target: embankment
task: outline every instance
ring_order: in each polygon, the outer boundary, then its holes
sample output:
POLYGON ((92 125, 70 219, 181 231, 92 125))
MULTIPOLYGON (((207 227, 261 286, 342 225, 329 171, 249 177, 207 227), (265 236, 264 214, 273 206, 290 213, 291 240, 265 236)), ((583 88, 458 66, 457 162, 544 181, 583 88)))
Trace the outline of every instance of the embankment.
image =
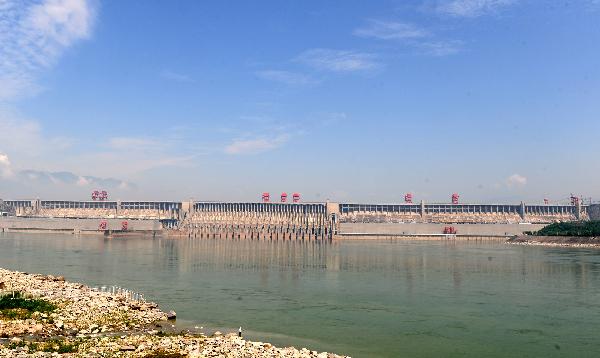
POLYGON ((397 236, 415 237, 424 236, 434 236, 441 235, 446 227, 451 226, 455 228, 458 236, 475 237, 511 237, 517 235, 522 235, 526 231, 535 231, 539 230, 545 226, 544 224, 447 224, 425 223, 341 223, 339 229, 338 235, 342 238, 350 238, 356 236, 366 237, 397 236))
POLYGON ((113 231, 117 231, 122 230, 124 221, 127 223, 127 231, 140 232, 151 232, 158 231, 162 229, 161 223, 157 220, 146 220, 142 219, 138 220, 78 218, 53 218, 19 217, 12 217, 0 217, 0 232, 53 232, 76 233, 96 233, 108 230, 113 231), (99 225, 103 222, 107 222, 105 229, 101 230, 99 225))

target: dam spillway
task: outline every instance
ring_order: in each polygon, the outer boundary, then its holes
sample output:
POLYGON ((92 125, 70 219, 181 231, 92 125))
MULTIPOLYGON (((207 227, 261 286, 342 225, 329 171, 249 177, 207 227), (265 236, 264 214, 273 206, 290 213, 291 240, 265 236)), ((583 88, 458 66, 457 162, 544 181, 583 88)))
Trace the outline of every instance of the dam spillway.
POLYGON ((183 221, 183 228, 189 231, 191 235, 218 235, 235 238, 251 238, 288 239, 292 240, 303 239, 330 239, 334 233, 335 219, 328 215, 326 204, 318 203, 240 203, 197 202, 192 205, 191 209, 183 221))

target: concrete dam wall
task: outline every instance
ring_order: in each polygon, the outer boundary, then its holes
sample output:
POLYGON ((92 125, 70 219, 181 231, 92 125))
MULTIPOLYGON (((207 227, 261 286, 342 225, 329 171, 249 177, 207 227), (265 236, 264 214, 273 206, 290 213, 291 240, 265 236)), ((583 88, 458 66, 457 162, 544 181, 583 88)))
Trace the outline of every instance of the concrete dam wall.
POLYGON ((527 205, 523 203, 517 205, 495 204, 427 204, 423 202, 419 204, 339 204, 339 215, 341 223, 435 223, 456 224, 460 223, 473 224, 515 224, 519 223, 542 224, 547 224, 555 222, 566 222, 589 219, 588 207, 584 205, 527 205))
MULTIPOLYGON (((238 238, 309 239, 328 239, 338 234, 420 235, 425 234, 441 234, 445 225, 451 225, 457 229, 459 235, 515 235, 527 231, 534 231, 549 223, 582 220, 600 216, 600 205, 553 205, 501 204, 440 204, 436 203, 368 204, 338 203, 206 202, 196 201, 181 202, 171 201, 70 201, 38 200, 5 200, 4 205, 10 207, 10 215, 31 222, 17 221, 21 227, 37 226, 41 229, 54 227, 58 230, 98 230, 103 219, 111 230, 116 230, 125 221, 131 221, 128 230, 150 230, 172 229, 190 236, 214 236, 238 238)), ((17 229, 14 222, 12 229, 17 229)))

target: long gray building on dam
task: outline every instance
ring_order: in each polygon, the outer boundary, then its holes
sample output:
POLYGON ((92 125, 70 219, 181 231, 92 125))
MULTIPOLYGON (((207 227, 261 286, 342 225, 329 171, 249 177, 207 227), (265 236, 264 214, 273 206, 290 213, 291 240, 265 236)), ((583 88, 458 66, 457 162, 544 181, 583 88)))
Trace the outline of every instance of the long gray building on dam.
POLYGON ((586 205, 579 203, 567 205, 491 204, 410 203, 395 204, 323 203, 208 202, 202 201, 89 201, 48 200, 2 200, 6 216, 0 220, 0 227, 4 230, 22 230, 29 229, 65 231, 70 229, 78 232, 110 230, 150 231, 175 230, 204 234, 228 233, 233 237, 242 233, 248 237, 265 236, 279 238, 322 238, 334 235, 417 235, 440 234, 445 225, 454 225, 459 235, 503 236, 516 235, 525 231, 536 230, 550 223, 595 219, 600 219, 600 204, 586 205))

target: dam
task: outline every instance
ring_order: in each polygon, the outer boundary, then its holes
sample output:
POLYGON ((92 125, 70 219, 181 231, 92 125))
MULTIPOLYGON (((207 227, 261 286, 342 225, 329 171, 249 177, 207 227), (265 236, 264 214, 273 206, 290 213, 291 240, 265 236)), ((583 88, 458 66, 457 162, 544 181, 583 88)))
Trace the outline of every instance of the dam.
POLYGON ((446 227, 451 226, 457 235, 474 236, 512 236, 539 229, 549 223, 596 219, 600 219, 600 204, 583 204, 579 202, 568 205, 546 204, 542 205, 518 204, 474 204, 440 203, 365 204, 361 203, 306 203, 174 201, 80 201, 35 199, 31 200, 2 200, 3 205, 11 210, 0 218, 0 231, 34 230, 45 231, 62 231, 80 233, 106 231, 176 232, 190 236, 214 236, 241 239, 323 240, 339 236, 405 236, 442 235, 446 227))

